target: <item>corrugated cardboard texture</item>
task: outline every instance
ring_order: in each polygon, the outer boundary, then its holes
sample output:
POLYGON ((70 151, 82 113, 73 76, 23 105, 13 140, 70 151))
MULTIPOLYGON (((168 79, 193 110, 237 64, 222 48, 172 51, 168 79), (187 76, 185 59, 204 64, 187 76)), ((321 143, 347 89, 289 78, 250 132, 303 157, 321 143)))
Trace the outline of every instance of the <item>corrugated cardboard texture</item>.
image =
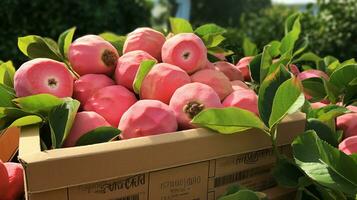
POLYGON ((3 162, 9 161, 11 160, 13 156, 16 152, 18 148, 19 144, 19 139, 20 129, 14 127, 8 129, 2 133, 0 133, 0 160, 5 161, 3 162))
MULTIPOLYGON (((69 188, 69 195, 74 195, 71 200, 76 198, 74 187, 88 184, 113 180, 119 180, 123 177, 131 177, 140 174, 145 174, 145 184, 152 183, 151 176, 156 177, 160 180, 160 173, 156 175, 152 173, 146 178, 149 172, 153 172, 170 168, 187 165, 194 168, 191 170, 184 170, 188 172, 193 171, 196 164, 192 165, 187 164, 198 163, 197 166, 204 165, 204 172, 209 174, 213 172, 210 160, 253 151, 257 151, 268 148, 271 145, 269 137, 265 136, 262 132, 255 129, 249 130, 244 133, 229 135, 221 135, 205 129, 196 129, 178 132, 114 142, 63 149, 58 149, 40 152, 38 130, 36 127, 27 127, 22 130, 20 142, 20 159, 24 166, 26 174, 27 194, 32 194, 64 188, 69 188)), ((279 128, 278 144, 289 144, 297 134, 303 132, 305 120, 303 114, 296 114, 286 118, 284 122, 279 128)), ((257 174, 259 172, 264 176, 265 169, 255 169, 257 174)), ((159 191, 165 188, 164 183, 159 187, 153 191, 159 191)), ((138 190, 139 195, 144 190, 145 186, 141 185, 138 190)), ((118 184, 107 184, 107 187, 116 188, 118 184)), ((190 181, 198 181, 193 178, 195 173, 188 177, 190 181)), ((185 189, 179 188, 174 188, 173 191, 185 191, 185 189)), ((239 158, 237 162, 247 160, 249 158, 239 158)), ((198 184, 196 189, 203 187, 198 184)), ((157 194, 147 194, 149 197, 157 194)), ((110 197, 101 199, 114 199, 110 197)), ((184 192, 176 195, 184 195, 184 192)), ((214 172, 218 175, 221 172, 214 172)), ((268 163, 265 167, 270 167, 268 163)), ((255 156, 259 156, 259 152, 255 156)), ((218 159, 218 166, 220 162, 218 159)))

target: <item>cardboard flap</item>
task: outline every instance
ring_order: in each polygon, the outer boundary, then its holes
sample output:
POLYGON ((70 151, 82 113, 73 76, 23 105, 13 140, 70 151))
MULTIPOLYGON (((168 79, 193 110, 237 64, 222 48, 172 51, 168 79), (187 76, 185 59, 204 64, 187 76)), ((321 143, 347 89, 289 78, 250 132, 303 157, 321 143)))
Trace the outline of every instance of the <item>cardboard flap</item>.
MULTIPOLYGON (((27 193, 34 193, 69 187, 102 181, 168 168, 222 157, 266 148, 271 146, 270 138, 258 129, 252 129, 238 134, 226 135, 221 135, 206 129, 196 129, 159 135, 85 146, 69 148, 57 149, 40 152, 39 136, 37 127, 23 128, 20 143, 20 153, 19 157, 26 165, 27 193)), ((304 131, 305 117, 301 114, 295 114, 286 118, 279 128, 278 144, 282 145, 290 143, 295 136, 304 131)))

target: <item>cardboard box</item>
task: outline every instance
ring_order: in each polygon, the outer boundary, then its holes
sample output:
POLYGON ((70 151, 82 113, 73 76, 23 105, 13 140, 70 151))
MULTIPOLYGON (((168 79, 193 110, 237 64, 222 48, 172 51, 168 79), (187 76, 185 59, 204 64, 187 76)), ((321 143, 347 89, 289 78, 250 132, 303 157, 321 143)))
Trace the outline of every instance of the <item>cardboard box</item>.
MULTIPOLYGON (((223 135, 201 128, 159 135, 85 146, 41 151, 38 129, 34 127, 25 127, 21 130, 19 158, 25 169, 25 176, 26 198, 30 200, 83 200, 210 200, 217 199, 231 185, 239 183, 255 190, 262 191, 276 186, 270 174, 270 170, 275 160, 271 147, 270 138, 259 130, 253 129, 237 134, 223 135)), ((304 132, 305 118, 303 114, 298 113, 287 117, 279 127, 278 143, 282 151, 289 154, 290 150, 290 143, 297 134, 304 132)))
POLYGON ((18 150, 19 142, 19 138, 20 130, 21 129, 13 127, 15 128, 10 128, 0 134, 0 160, 5 161, 3 162, 9 161, 11 160, 17 151, 18 150))

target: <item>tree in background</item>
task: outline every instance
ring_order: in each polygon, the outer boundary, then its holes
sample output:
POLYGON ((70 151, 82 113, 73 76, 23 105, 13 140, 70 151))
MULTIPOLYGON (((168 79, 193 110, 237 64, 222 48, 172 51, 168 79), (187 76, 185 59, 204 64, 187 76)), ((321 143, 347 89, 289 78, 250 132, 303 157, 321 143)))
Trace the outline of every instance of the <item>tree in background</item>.
POLYGON ((125 34, 140 26, 150 26, 150 18, 151 2, 144 0, 108 0, 104 1, 98 0, 58 0, 54 1, 48 0, 37 0, 33 1, 23 0, 0 0, 0 36, 1 40, 0 45, 0 60, 14 60, 17 66, 26 60, 26 59, 17 48, 17 39, 18 37, 30 34, 45 36, 53 38, 57 38, 63 31, 73 26, 77 27, 76 35, 90 34, 97 34, 106 31, 111 31, 120 34, 125 34))

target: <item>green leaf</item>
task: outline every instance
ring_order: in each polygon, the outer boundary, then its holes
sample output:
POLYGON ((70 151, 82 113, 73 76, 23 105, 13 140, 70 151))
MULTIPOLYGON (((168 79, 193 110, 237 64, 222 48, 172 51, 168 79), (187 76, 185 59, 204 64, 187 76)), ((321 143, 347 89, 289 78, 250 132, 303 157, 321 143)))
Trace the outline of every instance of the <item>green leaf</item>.
POLYGON ((126 38, 126 36, 122 36, 114 34, 114 33, 109 32, 105 32, 99 35, 101 37, 112 44, 117 50, 120 54, 123 52, 123 48, 126 38))
POLYGON ((272 58, 269 52, 270 46, 269 47, 268 45, 264 47, 261 60, 260 69, 260 82, 264 82, 263 81, 267 75, 270 67, 272 63, 272 58))
POLYGON ((304 173, 319 184, 328 188, 341 191, 353 197, 357 194, 357 162, 347 155, 320 139, 314 131, 308 131, 303 134, 299 135, 292 143, 295 161, 300 168, 304 170, 304 173))
POLYGON ((283 65, 280 65, 275 71, 268 75, 264 81, 262 83, 259 89, 258 96, 258 105, 260 116, 261 120, 262 119, 266 126, 269 126, 269 119, 271 115, 272 111, 274 97, 276 92, 281 84, 290 78, 291 78, 291 75, 283 65))
POLYGON ((13 107, 16 105, 11 101, 15 98, 16 98, 15 94, 14 94, 10 91, 6 85, 2 84, 0 84, 0 107, 13 107))
POLYGON ((220 35, 226 32, 227 31, 223 28, 215 24, 211 24, 206 24, 201 26, 197 28, 196 28, 194 32, 198 35, 202 37, 202 36, 209 35, 220 35))
POLYGON ((210 47, 207 49, 209 54, 210 54, 214 55, 218 53, 219 54, 223 54, 224 56, 228 56, 234 54, 234 52, 230 50, 225 49, 217 46, 213 47, 210 47))
POLYGON ((226 38, 221 35, 206 35, 202 37, 202 39, 204 43, 207 48, 217 47, 219 44, 225 40, 225 39, 226 38))
POLYGON ((346 87, 345 92, 345 94, 343 100, 343 104, 344 104, 348 105, 354 103, 352 102, 357 102, 357 85, 352 85, 354 86, 350 86, 346 87))
POLYGON ((23 53, 31 59, 38 58, 48 58, 53 59, 58 61, 62 61, 63 59, 59 51, 53 47, 54 46, 50 44, 48 40, 39 36, 33 35, 28 35, 30 36, 20 37, 18 39, 18 47, 21 51, 23 53))
POLYGON ((295 57, 300 54, 304 52, 307 48, 309 43, 308 37, 304 37, 306 38, 303 38, 302 42, 298 43, 297 46, 298 44, 297 50, 293 53, 293 57, 295 57))
POLYGON ((320 101, 326 97, 327 95, 326 93, 324 84, 321 78, 313 77, 315 78, 309 78, 302 81, 303 89, 304 87, 304 92, 311 96, 313 98, 309 101, 320 101))
POLYGON ((80 137, 76 143, 76 146, 80 146, 94 144, 106 142, 110 141, 114 138, 118 136, 121 132, 119 129, 112 127, 99 127, 87 133, 80 137))
POLYGON ((309 118, 311 119, 307 119, 305 130, 311 130, 315 131, 319 138, 325 141, 331 145, 335 147, 337 147, 339 143, 338 134, 334 133, 334 131, 324 123, 323 122, 319 120, 314 118, 309 118))
POLYGON ((304 175, 301 171, 296 165, 296 164, 290 161, 286 158, 280 158, 276 163, 272 171, 273 176, 279 185, 284 187, 295 188, 299 186, 299 178, 304 176, 304 175))
POLYGON ((271 115, 269 121, 269 127, 272 127, 280 122, 287 114, 291 114, 295 112, 300 108, 302 107, 305 101, 304 95, 303 95, 302 91, 302 87, 300 82, 297 78, 293 77, 280 85, 276 92, 273 102, 271 115))
POLYGON ((61 105, 64 101, 61 99, 55 96, 48 94, 38 94, 36 95, 28 96, 14 99, 13 102, 15 102, 23 111, 28 112, 41 114, 46 115, 50 112, 50 110, 56 106, 61 105))
POLYGON ((298 13, 295 13, 289 16, 285 21, 284 27, 285 35, 287 35, 292 29, 293 31, 293 28, 295 24, 296 20, 298 20, 300 17, 300 13, 296 12, 298 13))
POLYGON ((137 73, 136 74, 133 84, 133 88, 135 93, 138 94, 140 94, 140 90, 141 88, 142 82, 151 69, 153 68, 156 63, 156 61, 154 60, 145 60, 141 62, 137 73))
POLYGON ((259 54, 255 56, 249 64, 249 68, 252 79, 256 82, 260 83, 260 69, 262 57, 262 54, 259 54))
POLYGON ((278 56, 279 54, 280 56, 280 49, 281 43, 279 41, 273 40, 275 41, 271 41, 268 45, 270 46, 269 49, 269 53, 273 59, 274 58, 278 56))
POLYGON ((295 63, 303 61, 310 61, 315 63, 316 65, 320 59, 321 61, 321 58, 317 55, 311 52, 308 52, 301 55, 301 56, 293 61, 293 63, 295 63))
MULTIPOLYGON (((292 53, 294 49, 295 44, 299 37, 301 31, 300 16, 300 14, 295 20, 292 26, 292 27, 291 31, 288 32, 281 41, 280 51, 282 55, 285 54, 292 55, 292 53)), ((288 26, 290 26, 289 24, 288 26)))
POLYGON ((187 20, 180 18, 171 18, 169 19, 170 23, 171 30, 174 34, 183 33, 193 33, 193 30, 191 25, 187 20))
POLYGON ((50 127, 51 131, 52 145, 53 148, 58 148, 62 146, 64 141, 68 135, 73 124, 75 117, 76 114, 80 104, 80 102, 76 100, 70 98, 66 98, 63 104, 57 106, 52 109, 48 115, 48 120, 50 127))
POLYGON ((339 88, 344 88, 349 86, 349 83, 357 77, 357 64, 352 64, 354 65, 347 65, 340 68, 336 70, 331 74, 330 78, 330 82, 339 88))
POLYGON ((327 96, 329 101, 334 104, 338 102, 339 101, 339 97, 341 94, 340 90, 334 85, 329 82, 328 80, 322 79, 327 96))
POLYGON ((258 54, 258 52, 257 45, 251 41, 248 37, 244 37, 243 42, 243 46, 244 56, 254 56, 258 54))
POLYGON ((4 63, 0 64, 0 84, 3 84, 8 86, 9 87, 13 87, 14 78, 15 72, 16 71, 14 65, 13 67, 13 63, 10 61, 6 61, 8 62, 2 62, 4 63))
POLYGON ((73 27, 67 30, 62 33, 61 34, 58 39, 58 44, 60 52, 61 53, 63 57, 68 59, 68 54, 69 48, 72 42, 73 38, 76 28, 77 27, 73 27))
POLYGON ((253 113, 247 110, 242 109, 234 107, 229 107, 225 108, 212 108, 204 110, 194 117, 191 122, 200 126, 209 128, 223 134, 230 134, 246 130, 252 128, 256 128, 266 130, 264 123, 253 113))
POLYGON ((219 198, 219 200, 260 200, 260 197, 253 191, 245 189, 243 189, 236 192, 237 193, 227 195, 219 198))
POLYGON ((20 127, 28 125, 36 124, 42 122, 43 120, 42 118, 36 115, 28 115, 30 116, 25 116, 15 120, 14 123, 13 121, 9 127, 20 127))

